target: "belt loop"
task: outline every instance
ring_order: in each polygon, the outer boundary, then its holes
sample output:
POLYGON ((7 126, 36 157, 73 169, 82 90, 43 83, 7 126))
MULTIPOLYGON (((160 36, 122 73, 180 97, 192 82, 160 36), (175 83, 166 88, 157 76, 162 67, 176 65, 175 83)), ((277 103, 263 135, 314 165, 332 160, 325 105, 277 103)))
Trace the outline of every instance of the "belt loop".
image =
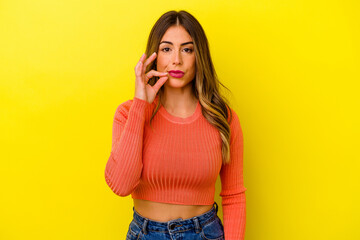
POLYGON ((215 205, 216 215, 218 212, 218 204, 216 202, 215 200, 213 205, 215 205))
POLYGON ((199 221, 197 217, 194 217, 193 219, 195 226, 195 232, 198 233, 201 231, 201 227, 199 223, 199 221))
POLYGON ((142 228, 143 233, 146 235, 147 233, 147 227, 148 219, 145 218, 144 221, 142 228))

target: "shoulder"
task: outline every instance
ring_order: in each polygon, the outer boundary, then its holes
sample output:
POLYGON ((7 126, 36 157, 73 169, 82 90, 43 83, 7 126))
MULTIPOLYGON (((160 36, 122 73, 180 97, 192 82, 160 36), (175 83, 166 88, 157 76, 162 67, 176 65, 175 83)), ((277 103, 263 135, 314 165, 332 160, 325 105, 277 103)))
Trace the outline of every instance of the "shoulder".
POLYGON ((133 99, 128 99, 130 100, 127 100, 123 102, 119 105, 118 104, 117 111, 123 111, 128 112, 130 109, 133 103, 133 99))
POLYGON ((115 111, 114 117, 114 121, 117 122, 124 122, 128 118, 128 114, 130 110, 131 105, 133 100, 127 100, 118 105, 115 111))
POLYGON ((117 110, 125 111, 126 112, 130 111, 131 108, 134 104, 134 107, 139 108, 147 108, 151 105, 153 105, 153 103, 148 103, 147 101, 134 97, 133 99, 129 99, 121 103, 117 108, 117 110))
POLYGON ((230 128, 231 134, 231 138, 232 138, 239 135, 242 136, 242 129, 239 117, 237 113, 233 108, 229 107, 228 112, 228 120, 230 128), (230 114, 231 111, 231 116, 230 114))
POLYGON ((147 101, 136 98, 132 98, 134 99, 129 99, 123 102, 119 105, 118 106, 116 110, 116 116, 120 116, 127 117, 131 109, 133 108, 133 111, 137 112, 137 111, 141 112, 145 111, 146 115, 148 115, 148 112, 152 111, 155 105, 155 102, 151 103, 148 103, 147 101))
POLYGON ((130 99, 128 100, 127 100, 123 102, 117 106, 115 115, 117 116, 122 115, 127 115, 130 110, 130 109, 132 105, 133 101, 134 100, 130 99))
POLYGON ((231 126, 240 125, 240 122, 239 117, 235 110, 229 106, 228 107, 228 119, 227 119, 230 126, 231 128, 231 126))

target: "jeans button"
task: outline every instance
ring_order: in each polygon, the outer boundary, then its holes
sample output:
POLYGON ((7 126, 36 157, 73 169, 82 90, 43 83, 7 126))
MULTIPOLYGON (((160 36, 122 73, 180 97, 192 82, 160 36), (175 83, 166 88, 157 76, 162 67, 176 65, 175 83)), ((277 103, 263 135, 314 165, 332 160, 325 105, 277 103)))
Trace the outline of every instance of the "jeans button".
POLYGON ((175 227, 175 225, 170 225, 170 229, 173 230, 175 227))

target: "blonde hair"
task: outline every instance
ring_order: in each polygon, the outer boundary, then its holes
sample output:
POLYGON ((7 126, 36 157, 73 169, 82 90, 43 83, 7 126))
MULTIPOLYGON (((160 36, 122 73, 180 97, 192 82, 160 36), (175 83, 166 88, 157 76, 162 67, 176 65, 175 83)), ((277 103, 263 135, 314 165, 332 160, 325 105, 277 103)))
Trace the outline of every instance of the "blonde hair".
MULTIPOLYGON (((229 91, 219 80, 215 71, 210 54, 208 40, 202 27, 195 17, 186 11, 168 11, 161 16, 154 25, 149 36, 145 53, 148 57, 154 52, 158 52, 160 42, 163 36, 169 27, 182 25, 193 39, 196 59, 196 73, 195 78, 192 82, 192 89, 194 96, 198 99, 202 109, 202 113, 209 123, 216 127, 219 131, 222 142, 222 160, 223 164, 230 163, 230 122, 227 121, 232 118, 232 113, 230 109, 228 100, 219 92, 219 85, 221 85, 229 91)), ((153 111, 150 121, 150 126, 153 118, 160 107, 161 99, 164 89, 164 84, 158 92, 159 100, 156 107, 153 111)), ((146 72, 156 68, 156 61, 153 62, 147 66, 146 72)), ((159 78, 155 76, 149 80, 149 84, 153 86, 159 78)))

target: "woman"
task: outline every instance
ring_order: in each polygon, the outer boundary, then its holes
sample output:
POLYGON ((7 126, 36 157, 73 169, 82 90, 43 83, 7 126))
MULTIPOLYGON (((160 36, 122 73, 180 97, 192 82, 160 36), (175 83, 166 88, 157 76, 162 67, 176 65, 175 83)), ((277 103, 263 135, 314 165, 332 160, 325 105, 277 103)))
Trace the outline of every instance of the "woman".
POLYGON ((226 239, 244 239, 246 210, 245 205, 245 188, 243 182, 243 134, 237 114, 230 108, 219 92, 219 84, 210 55, 207 38, 200 24, 192 15, 185 11, 169 11, 161 16, 151 30, 146 51, 141 57, 135 68, 135 97, 119 105, 115 114, 113 127, 112 150, 105 169, 105 180, 114 193, 123 197, 131 194, 134 202, 133 215, 127 234, 127 239, 226 239), (220 173, 222 188, 221 193, 224 225, 218 215, 218 204, 214 202, 215 184, 220 173))

